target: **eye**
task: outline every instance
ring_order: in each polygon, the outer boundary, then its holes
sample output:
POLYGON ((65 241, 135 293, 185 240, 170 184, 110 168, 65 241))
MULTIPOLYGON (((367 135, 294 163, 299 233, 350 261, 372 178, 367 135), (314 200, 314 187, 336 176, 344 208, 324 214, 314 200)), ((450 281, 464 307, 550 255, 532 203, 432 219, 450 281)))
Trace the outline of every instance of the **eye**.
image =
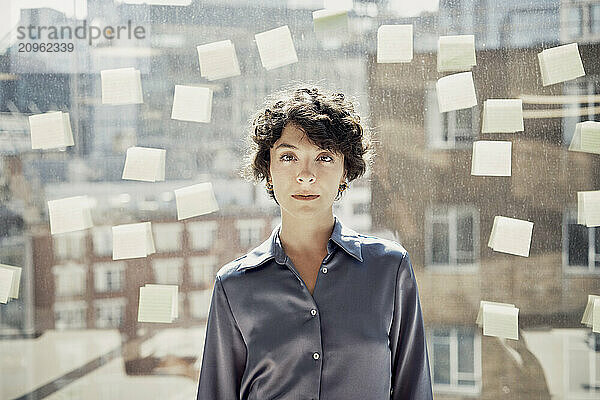
POLYGON ((280 158, 281 161, 287 162, 292 161, 294 157, 292 155, 288 154, 283 154, 280 158))
POLYGON ((323 155, 319 157, 319 159, 325 162, 332 162, 334 161, 333 157, 332 157, 328 155, 323 155))

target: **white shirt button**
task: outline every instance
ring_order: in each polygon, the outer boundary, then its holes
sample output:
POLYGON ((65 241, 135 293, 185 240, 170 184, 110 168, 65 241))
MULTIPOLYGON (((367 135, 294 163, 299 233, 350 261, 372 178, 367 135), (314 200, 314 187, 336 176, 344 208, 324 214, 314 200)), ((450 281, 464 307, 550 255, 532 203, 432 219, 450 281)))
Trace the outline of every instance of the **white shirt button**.
POLYGON ((315 352, 314 354, 313 352, 313 359, 318 360, 320 357, 319 353, 315 352))
POLYGON ((317 310, 315 309, 311 309, 310 313, 311 313, 312 316, 315 316, 317 314, 317 310))
POLYGON ((322 273, 326 274, 328 271, 327 267, 323 267, 322 269, 322 273))

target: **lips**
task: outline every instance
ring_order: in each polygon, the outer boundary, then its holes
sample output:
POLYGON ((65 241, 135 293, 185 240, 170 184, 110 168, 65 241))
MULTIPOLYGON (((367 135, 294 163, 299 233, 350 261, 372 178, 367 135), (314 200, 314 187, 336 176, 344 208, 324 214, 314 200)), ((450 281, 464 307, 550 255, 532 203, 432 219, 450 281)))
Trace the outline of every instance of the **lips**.
POLYGON ((292 195, 293 198, 300 200, 311 200, 315 199, 319 197, 319 195, 292 195))

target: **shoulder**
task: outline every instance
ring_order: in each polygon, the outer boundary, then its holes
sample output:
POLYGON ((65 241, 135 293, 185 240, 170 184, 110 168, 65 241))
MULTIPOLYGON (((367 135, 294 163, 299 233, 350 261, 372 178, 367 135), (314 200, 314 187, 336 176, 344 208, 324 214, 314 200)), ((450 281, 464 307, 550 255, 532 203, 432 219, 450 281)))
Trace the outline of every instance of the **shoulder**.
POLYGON ((408 257, 408 252, 401 244, 395 241, 374 236, 361 234, 355 234, 361 246, 361 250, 364 258, 368 259, 379 258, 383 257, 383 258, 396 261, 399 265, 404 259, 408 257))
POLYGON ((227 280, 241 274, 239 274, 238 269, 244 261, 248 256, 248 254, 245 254, 229 262, 221 267, 216 274, 216 278, 222 281, 227 280))

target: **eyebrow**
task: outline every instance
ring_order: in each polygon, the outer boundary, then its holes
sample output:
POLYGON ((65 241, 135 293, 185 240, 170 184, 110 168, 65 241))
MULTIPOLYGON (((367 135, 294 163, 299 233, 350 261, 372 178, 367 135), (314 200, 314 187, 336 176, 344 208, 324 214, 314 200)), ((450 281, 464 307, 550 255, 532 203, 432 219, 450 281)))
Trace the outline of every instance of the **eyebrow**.
POLYGON ((274 149, 276 150, 282 147, 287 148, 297 149, 299 148, 295 146, 287 143, 281 143, 274 149))

